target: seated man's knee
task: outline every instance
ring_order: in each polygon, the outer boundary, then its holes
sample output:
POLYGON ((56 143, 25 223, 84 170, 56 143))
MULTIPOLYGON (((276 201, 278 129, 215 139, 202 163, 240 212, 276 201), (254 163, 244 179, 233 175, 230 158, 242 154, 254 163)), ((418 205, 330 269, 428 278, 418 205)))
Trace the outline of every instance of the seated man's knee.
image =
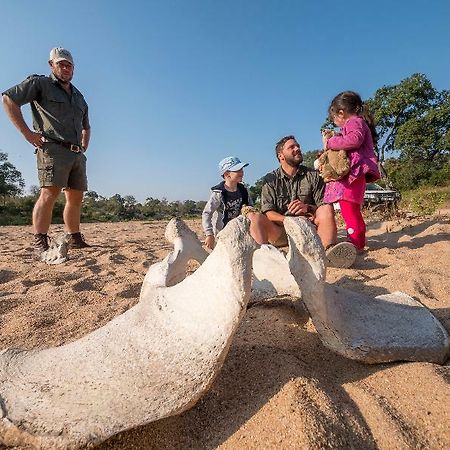
POLYGON ((252 212, 254 213, 249 214, 249 218, 252 223, 259 225, 263 223, 265 218, 261 213, 257 212, 252 212))
POLYGON ((315 214, 314 223, 317 225, 327 223, 335 223, 335 214, 334 209, 332 204, 323 204, 318 207, 315 214))

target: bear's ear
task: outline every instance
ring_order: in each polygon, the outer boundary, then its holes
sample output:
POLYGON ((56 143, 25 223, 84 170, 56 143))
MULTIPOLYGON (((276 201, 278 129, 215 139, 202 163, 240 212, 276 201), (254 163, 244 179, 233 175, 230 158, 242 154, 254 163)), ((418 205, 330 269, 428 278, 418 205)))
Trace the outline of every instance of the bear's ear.
POLYGON ((324 151, 319 157, 319 163, 322 165, 326 164, 328 161, 328 151, 324 151))

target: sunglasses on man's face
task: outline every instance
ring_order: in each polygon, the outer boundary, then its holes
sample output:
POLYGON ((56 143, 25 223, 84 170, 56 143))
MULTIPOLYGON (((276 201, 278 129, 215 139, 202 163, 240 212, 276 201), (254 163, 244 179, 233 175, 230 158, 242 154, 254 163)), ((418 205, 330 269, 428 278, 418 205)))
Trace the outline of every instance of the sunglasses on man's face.
POLYGON ((61 68, 64 69, 68 70, 73 68, 73 65, 70 63, 62 61, 58 62, 57 61, 56 65, 61 68))

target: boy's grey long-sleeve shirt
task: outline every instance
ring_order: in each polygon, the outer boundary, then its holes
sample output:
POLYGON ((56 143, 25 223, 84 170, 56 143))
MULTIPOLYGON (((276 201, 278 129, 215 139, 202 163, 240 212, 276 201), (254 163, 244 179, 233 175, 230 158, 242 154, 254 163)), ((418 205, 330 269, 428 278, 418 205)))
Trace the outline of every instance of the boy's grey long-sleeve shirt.
MULTIPOLYGON (((210 197, 204 208, 202 215, 202 224, 205 235, 216 235, 224 226, 224 215, 225 207, 223 191, 224 187, 223 182, 218 185, 211 188, 211 192, 210 197)), ((248 194, 248 203, 251 207, 253 205, 252 200, 248 194)))

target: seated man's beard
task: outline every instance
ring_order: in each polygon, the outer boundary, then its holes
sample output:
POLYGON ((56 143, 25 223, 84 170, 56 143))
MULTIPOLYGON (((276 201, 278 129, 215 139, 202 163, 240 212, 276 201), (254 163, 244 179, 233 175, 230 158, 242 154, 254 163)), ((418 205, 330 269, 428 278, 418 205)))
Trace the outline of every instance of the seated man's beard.
POLYGON ((302 155, 300 155, 300 159, 298 160, 291 156, 286 156, 285 159, 286 162, 289 166, 294 167, 298 167, 301 163, 303 160, 302 155))

